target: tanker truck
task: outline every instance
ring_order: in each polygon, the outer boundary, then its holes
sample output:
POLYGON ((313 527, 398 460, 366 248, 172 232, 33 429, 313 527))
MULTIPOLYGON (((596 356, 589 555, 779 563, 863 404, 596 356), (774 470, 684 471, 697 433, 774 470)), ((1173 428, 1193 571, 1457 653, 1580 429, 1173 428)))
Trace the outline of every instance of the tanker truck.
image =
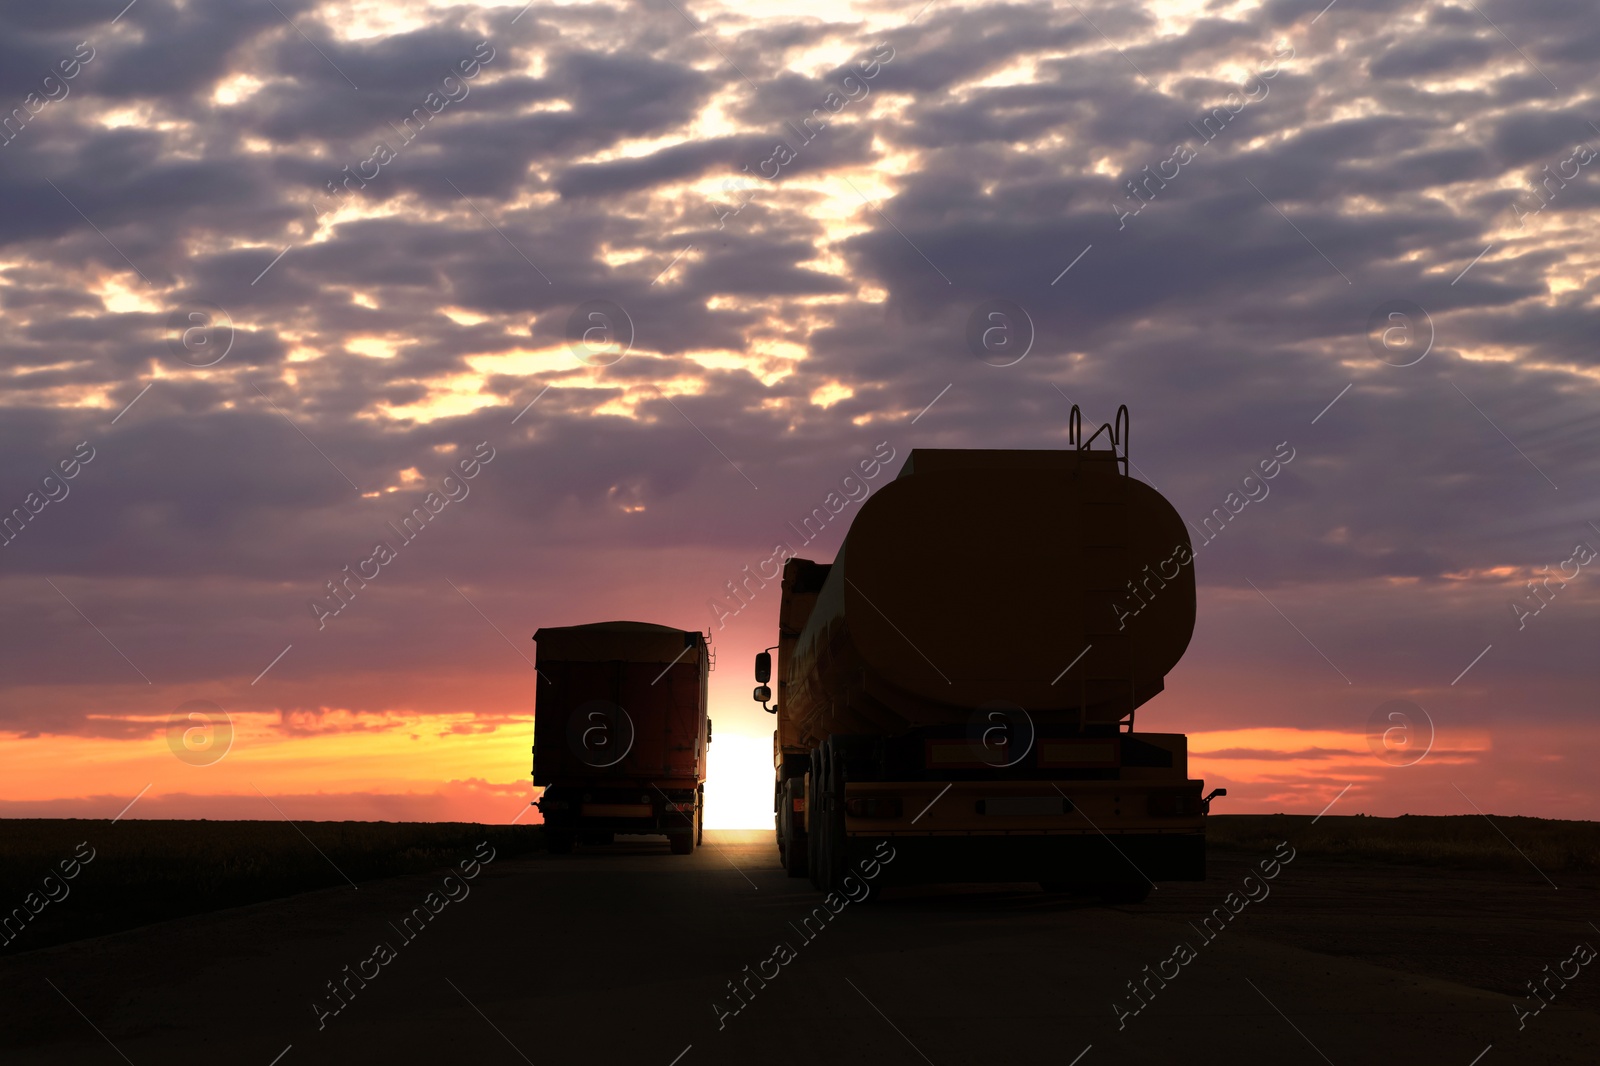
POLYGON ((1157 695, 1191 639, 1197 605, 1186 524, 1162 495, 1128 473, 1126 406, 1084 442, 1079 411, 1073 407, 1066 450, 912 450, 899 474, 863 503, 831 565, 791 556, 784 561, 777 644, 756 656, 756 700, 774 715, 775 811, 779 856, 790 877, 808 876, 818 890, 837 891, 857 867, 874 871, 866 883, 1037 882, 1047 891, 1086 894, 1117 902, 1140 902, 1158 880, 1205 879, 1204 817, 1214 796, 1188 775, 1185 735, 1134 731, 1135 710, 1157 695), (777 653, 776 707, 771 686, 774 649, 777 653))
POLYGON ((535 632, 537 670, 532 779, 543 791, 536 803, 542 813, 547 850, 566 854, 578 843, 606 844, 618 834, 667 835, 673 854, 690 854, 701 836, 706 761, 712 726, 707 714, 708 649, 704 634, 649 623, 618 621, 562 627, 544 627, 535 632))

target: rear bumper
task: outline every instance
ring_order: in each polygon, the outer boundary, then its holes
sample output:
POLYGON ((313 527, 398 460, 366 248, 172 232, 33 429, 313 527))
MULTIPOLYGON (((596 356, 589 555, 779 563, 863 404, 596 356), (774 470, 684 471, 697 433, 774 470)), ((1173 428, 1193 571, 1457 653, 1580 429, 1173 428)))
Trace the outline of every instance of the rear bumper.
POLYGON ((697 789, 677 787, 638 789, 605 789, 582 786, 552 786, 547 788, 535 804, 540 810, 547 831, 610 832, 620 834, 668 834, 693 831, 696 824, 697 789))
POLYGON ((1204 881, 1206 874, 1204 831, 1180 833, 1073 833, 985 835, 850 835, 847 845, 849 863, 878 857, 886 883, 905 884, 925 883, 1054 881, 1087 884, 1129 881, 1204 881))

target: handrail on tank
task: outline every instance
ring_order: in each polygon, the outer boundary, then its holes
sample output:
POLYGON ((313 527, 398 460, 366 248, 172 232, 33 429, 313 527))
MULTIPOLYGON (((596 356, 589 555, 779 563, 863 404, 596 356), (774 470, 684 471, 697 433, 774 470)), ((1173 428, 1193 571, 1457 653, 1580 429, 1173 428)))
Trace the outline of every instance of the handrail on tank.
POLYGON ((1131 420, 1127 404, 1121 404, 1119 408, 1116 417, 1119 429, 1114 431, 1114 441, 1120 441, 1121 447, 1120 461, 1123 466, 1123 475, 1128 476, 1130 459, 1129 452, 1131 420))
POLYGON ((1130 463, 1128 447, 1131 424, 1129 412, 1126 404, 1120 405, 1115 418, 1115 423, 1103 423, 1087 441, 1082 441, 1081 413, 1078 405, 1074 403, 1069 420, 1069 444, 1077 450, 1088 450, 1101 433, 1107 433, 1117 461, 1122 465, 1123 473, 1127 476, 1130 463))

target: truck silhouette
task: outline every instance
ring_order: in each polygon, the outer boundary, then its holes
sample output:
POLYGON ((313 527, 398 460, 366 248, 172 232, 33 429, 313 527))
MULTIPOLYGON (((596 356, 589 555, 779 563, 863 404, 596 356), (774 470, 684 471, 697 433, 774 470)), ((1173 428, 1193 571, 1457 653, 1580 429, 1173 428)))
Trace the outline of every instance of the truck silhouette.
POLYGON ((619 621, 538 629, 533 782, 544 789, 537 803, 544 819, 547 848, 565 854, 577 843, 611 843, 617 834, 665 834, 674 854, 689 854, 700 841, 707 750, 711 739, 711 723, 707 715, 708 650, 704 634, 649 623, 619 621))
POLYGON ((1047 890, 1093 894, 1110 901, 1142 901, 1155 881, 1205 879, 1204 817, 1212 799, 1188 773, 1185 735, 1134 732, 1134 711, 1157 694, 1191 639, 1197 606, 1186 523, 1156 490, 1128 475, 1128 409, 1083 442, 1079 410, 1073 407, 1068 450, 913 450, 896 478, 864 502, 831 565, 793 557, 783 565, 778 644, 757 656, 755 698, 777 716, 774 745, 776 838, 784 867, 824 891, 840 890, 855 865, 892 853, 872 882, 1037 881, 1047 890), (773 649, 778 652, 776 707, 769 706, 773 649))

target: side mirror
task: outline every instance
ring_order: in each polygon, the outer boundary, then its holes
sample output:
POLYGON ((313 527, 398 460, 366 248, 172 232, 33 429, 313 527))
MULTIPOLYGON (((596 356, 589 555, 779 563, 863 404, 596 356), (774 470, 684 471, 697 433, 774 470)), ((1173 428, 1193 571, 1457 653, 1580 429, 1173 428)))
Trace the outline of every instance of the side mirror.
POLYGON ((764 704, 771 700, 772 696, 771 689, 766 685, 759 685, 754 689, 752 698, 756 701, 764 704))
POLYGON ((757 654, 755 660, 755 679, 760 685, 765 685, 770 681, 772 664, 770 652, 764 651, 757 654))

